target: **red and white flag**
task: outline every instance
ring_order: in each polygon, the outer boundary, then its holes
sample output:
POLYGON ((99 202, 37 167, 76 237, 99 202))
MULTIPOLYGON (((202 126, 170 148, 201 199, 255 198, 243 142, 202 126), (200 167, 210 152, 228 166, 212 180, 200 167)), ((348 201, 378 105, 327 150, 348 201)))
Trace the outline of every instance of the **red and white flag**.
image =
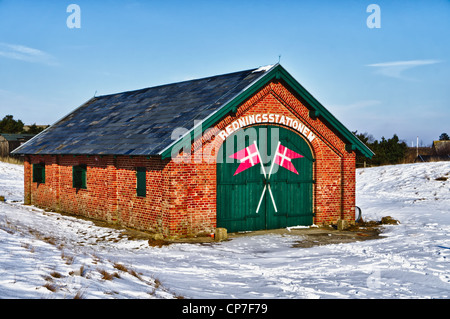
POLYGON ((236 175, 245 170, 259 163, 260 163, 260 159, 258 150, 256 146, 256 142, 243 149, 229 156, 232 158, 238 159, 241 162, 234 175, 236 175))
MULTIPOLYGON (((264 167, 261 161, 261 159, 256 142, 243 149, 231 155, 229 157, 240 160, 240 164, 237 169, 234 175, 236 175, 249 168, 261 163, 263 175, 266 179, 266 175, 264 167)), ((305 157, 281 145, 279 141, 277 147, 275 154, 267 179, 268 181, 271 175, 274 164, 281 166, 299 175, 297 171, 292 163, 292 159, 305 157)), ((275 203, 273 195, 271 190, 270 183, 264 186, 256 211, 257 214, 259 210, 267 187, 271 198, 272 202, 274 206, 275 212, 278 212, 277 207, 275 203)))
POLYGON ((277 149, 274 160, 274 163, 287 169, 297 174, 298 175, 297 171, 292 163, 292 159, 299 158, 305 157, 291 150, 284 146, 279 143, 277 149))

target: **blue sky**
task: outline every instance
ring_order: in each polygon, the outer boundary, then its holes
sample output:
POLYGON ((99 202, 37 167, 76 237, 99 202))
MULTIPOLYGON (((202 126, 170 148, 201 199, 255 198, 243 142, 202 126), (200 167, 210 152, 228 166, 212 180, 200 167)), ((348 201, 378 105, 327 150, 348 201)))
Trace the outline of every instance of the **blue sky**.
POLYGON ((370 133, 377 139, 390 137, 395 133, 410 145, 418 137, 427 146, 443 132, 450 132, 450 0, 412 1, 214 1, 42 1, 0 0, 0 118, 9 113, 29 124, 51 124, 94 96, 143 88, 168 83, 232 72, 277 63, 281 54, 281 64, 311 93, 350 130, 370 133), (65 10, 72 2, 80 7, 81 28, 68 28, 66 21, 71 13, 65 10), (381 28, 368 28, 366 20, 373 12, 366 12, 367 5, 374 3, 380 7, 381 28))

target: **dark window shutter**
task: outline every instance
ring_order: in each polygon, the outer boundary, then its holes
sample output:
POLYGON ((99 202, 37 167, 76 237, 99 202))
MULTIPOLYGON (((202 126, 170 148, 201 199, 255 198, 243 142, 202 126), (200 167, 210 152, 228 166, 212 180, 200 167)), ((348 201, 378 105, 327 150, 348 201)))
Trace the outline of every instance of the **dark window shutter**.
POLYGON ((80 188, 85 189, 87 188, 86 179, 86 173, 87 169, 86 165, 80 165, 78 166, 73 166, 73 187, 76 188, 80 188))
POLYGON ((33 172, 33 182, 41 183, 45 183, 45 164, 43 163, 36 163, 38 164, 33 164, 32 170, 33 172))
POLYGON ((137 185, 136 189, 137 191, 137 196, 145 197, 146 195, 146 168, 144 167, 139 167, 136 169, 137 185))
POLYGON ((41 183, 45 183, 45 164, 41 164, 40 166, 41 170, 40 174, 41 178, 41 183))
POLYGON ((77 167, 75 166, 72 167, 73 187, 76 188, 78 184, 77 179, 77 167))
POLYGON ((33 164, 33 182, 38 182, 38 170, 37 165, 39 164, 33 164))
POLYGON ((86 166, 82 166, 80 167, 81 169, 81 188, 86 189, 87 187, 87 170, 86 166))

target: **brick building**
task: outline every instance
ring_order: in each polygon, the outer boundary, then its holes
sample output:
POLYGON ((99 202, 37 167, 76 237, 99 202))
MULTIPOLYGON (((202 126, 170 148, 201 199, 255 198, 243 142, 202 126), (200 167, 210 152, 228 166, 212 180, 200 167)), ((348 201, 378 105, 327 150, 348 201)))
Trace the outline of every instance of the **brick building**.
POLYGON ((277 65, 93 98, 14 151, 25 156, 25 203, 45 208, 103 220, 142 230, 161 233, 165 236, 185 236, 213 231, 217 227, 227 228, 229 232, 247 230, 280 228, 288 226, 335 223, 341 218, 352 222, 355 217, 355 151, 369 157, 374 154, 312 96, 281 66, 281 65, 277 65))
POLYGON ((16 134, 4 133, 0 133, 0 157, 9 157, 11 152, 25 142, 33 137, 36 134, 16 134))

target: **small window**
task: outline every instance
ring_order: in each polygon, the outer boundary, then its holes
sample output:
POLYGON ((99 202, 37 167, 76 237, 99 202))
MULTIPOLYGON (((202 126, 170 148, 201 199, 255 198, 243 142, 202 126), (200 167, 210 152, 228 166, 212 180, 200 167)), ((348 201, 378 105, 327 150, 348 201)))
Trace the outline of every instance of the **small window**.
POLYGON ((146 168, 144 167, 137 167, 136 170, 137 183, 136 186, 137 196, 144 197, 146 196, 146 168))
POLYGON ((86 173, 87 169, 86 165, 80 165, 76 166, 73 166, 73 187, 76 188, 86 189, 87 188, 86 183, 86 173))
POLYGON ((36 163, 38 164, 33 164, 33 182, 41 183, 45 183, 45 164, 43 163, 36 163))

